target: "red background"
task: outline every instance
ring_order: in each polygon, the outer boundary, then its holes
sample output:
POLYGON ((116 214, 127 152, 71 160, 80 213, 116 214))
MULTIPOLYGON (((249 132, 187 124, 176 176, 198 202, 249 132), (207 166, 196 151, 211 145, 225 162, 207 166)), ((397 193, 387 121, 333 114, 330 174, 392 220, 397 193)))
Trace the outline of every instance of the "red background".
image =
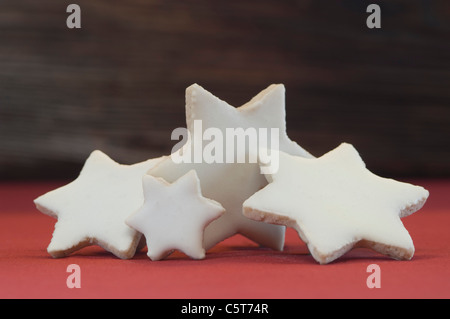
POLYGON ((287 230, 285 252, 278 252, 259 247, 240 235, 227 239, 208 251, 205 260, 192 260, 177 251, 166 260, 153 262, 147 257, 145 249, 130 260, 121 260, 98 247, 93 246, 81 250, 66 258, 52 259, 45 250, 51 238, 55 220, 37 211, 32 201, 35 197, 65 184, 61 182, 48 183, 0 183, 0 298, 284 298, 450 298, 450 277, 449 236, 450 208, 449 204, 450 181, 440 180, 411 181, 430 190, 430 196, 423 209, 403 220, 415 243, 416 253, 411 261, 396 261, 371 251, 362 249, 354 250, 329 265, 319 265, 312 258, 295 232, 290 229, 287 230), (376 263, 381 268, 381 288, 369 289, 365 283, 369 274, 366 266, 376 263), (70 264, 78 264, 81 269, 81 288, 69 289, 66 284, 67 277, 71 274, 65 271, 70 264))

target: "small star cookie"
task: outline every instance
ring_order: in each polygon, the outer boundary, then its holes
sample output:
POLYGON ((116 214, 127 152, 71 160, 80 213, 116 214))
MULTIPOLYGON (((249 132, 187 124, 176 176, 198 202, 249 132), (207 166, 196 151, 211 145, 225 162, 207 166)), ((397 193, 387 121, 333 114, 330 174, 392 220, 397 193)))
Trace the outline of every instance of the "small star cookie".
POLYGON ((340 257, 354 247, 367 247, 396 259, 411 259, 414 253, 413 241, 400 219, 417 211, 423 206, 429 194, 424 188, 377 176, 368 170, 358 153, 352 145, 344 143, 338 147, 317 159, 307 159, 280 152, 280 167, 277 173, 270 175, 270 183, 245 201, 243 205, 244 215, 254 220, 289 226, 297 230, 300 237, 307 245, 314 259, 323 265, 340 257))
MULTIPOLYGON (((239 233, 259 244, 273 249, 282 250, 284 243, 285 227, 256 222, 247 218, 242 215, 242 202, 267 184, 257 162, 222 162, 178 163, 170 156, 148 172, 152 176, 161 177, 169 182, 173 182, 191 170, 195 170, 199 178, 204 195, 222 204, 226 211, 221 217, 214 221, 206 228, 204 238, 206 250, 225 239, 239 233)), ((279 149, 290 154, 307 157, 313 156, 297 144, 289 139, 286 133, 285 110, 285 89, 283 85, 271 85, 253 98, 248 103, 236 108, 221 100, 195 83, 186 89, 186 115, 187 129, 194 137, 185 144, 184 148, 171 155, 178 155, 184 150, 204 150, 211 144, 200 145, 196 139, 195 121, 201 120, 202 128, 200 135, 210 129, 218 131, 225 137, 228 130, 239 129, 275 129, 279 131, 279 149)), ((249 152, 249 144, 243 152, 246 157, 249 152)), ((223 155, 227 156, 225 148, 223 155)))
POLYGON ((163 158, 153 159, 132 165, 122 165, 117 163, 100 151, 96 150, 92 152, 86 161, 77 179, 67 185, 42 195, 33 201, 41 212, 57 219, 52 238, 47 250, 52 257, 64 257, 84 247, 95 244, 100 246, 122 259, 127 259, 133 257, 142 235, 125 224, 126 217, 141 206, 144 200, 142 185, 142 176, 163 158))
POLYGON ((173 250, 177 249, 194 259, 203 259, 205 255, 205 250, 203 246, 203 235, 205 227, 224 213, 224 208, 218 203, 202 196, 199 181, 195 171, 191 170, 172 184, 168 183, 162 179, 147 175, 143 177, 143 185, 145 201, 143 207, 127 218, 126 223, 131 227, 144 234, 147 241, 148 253, 149 258, 154 261, 162 259, 170 255, 173 250))

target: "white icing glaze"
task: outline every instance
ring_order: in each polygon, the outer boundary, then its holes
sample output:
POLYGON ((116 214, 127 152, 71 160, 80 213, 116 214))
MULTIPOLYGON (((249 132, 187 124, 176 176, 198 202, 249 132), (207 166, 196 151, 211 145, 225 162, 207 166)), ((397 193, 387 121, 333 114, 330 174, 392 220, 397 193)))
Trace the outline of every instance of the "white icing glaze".
POLYGON ((147 171, 163 158, 153 159, 132 165, 122 165, 115 162, 102 152, 97 150, 91 153, 77 179, 62 187, 47 193, 39 197, 34 201, 38 209, 42 212, 58 219, 56 223, 53 235, 47 250, 53 257, 61 257, 90 244, 97 244, 120 258, 126 259, 133 256, 140 237, 139 233, 125 224, 125 218, 143 204, 142 177, 147 171))
MULTIPOLYGON (((149 171, 151 175, 161 177, 168 181, 173 182, 194 168, 198 176, 204 196, 220 202, 226 210, 225 214, 213 222, 206 228, 204 240, 206 249, 235 234, 239 233, 264 246, 281 250, 284 244, 284 226, 272 225, 253 221, 242 215, 242 202, 268 183, 261 173, 257 163, 183 163, 177 164, 169 157, 149 171)), ((308 157, 313 157, 309 153, 288 138, 286 134, 284 90, 284 85, 272 85, 262 91, 250 101, 241 107, 236 108, 219 99, 195 83, 186 89, 186 120, 188 130, 193 134, 194 120, 202 120, 203 131, 209 128, 217 128, 225 135, 226 128, 279 128, 279 148, 288 153, 308 157)), ((192 140, 184 147, 194 149, 195 144, 192 140)))
POLYGON ((206 256, 203 246, 203 235, 205 227, 212 221, 224 213, 223 207, 218 203, 202 196, 199 182, 196 173, 192 170, 170 185, 162 179, 147 175, 143 179, 143 184, 145 201, 144 206, 127 218, 126 223, 131 227, 144 234, 147 241, 148 255, 152 261, 159 260, 164 258, 174 250, 178 249, 194 259, 202 259, 206 256))
POLYGON ((298 231, 300 236, 307 244, 314 258, 321 263, 327 263, 339 257, 361 240, 370 241, 371 247, 380 251, 389 251, 393 258, 410 259, 414 251, 412 239, 399 219, 420 209, 428 197, 428 191, 421 187, 377 176, 367 170, 364 163, 352 145, 345 143, 317 159, 307 159, 280 152, 280 168, 278 172, 270 176, 271 183, 253 195, 244 202, 244 213, 247 217, 262 220, 266 219, 293 227, 298 231), (268 219, 263 214, 269 214, 268 219))

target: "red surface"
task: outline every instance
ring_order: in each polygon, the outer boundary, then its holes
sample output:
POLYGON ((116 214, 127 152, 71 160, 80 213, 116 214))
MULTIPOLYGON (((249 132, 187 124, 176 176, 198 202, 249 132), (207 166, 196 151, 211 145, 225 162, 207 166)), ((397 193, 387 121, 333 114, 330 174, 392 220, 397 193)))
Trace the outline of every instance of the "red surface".
POLYGON ((97 247, 88 247, 66 258, 52 259, 45 250, 51 238, 55 220, 37 211, 31 201, 36 197, 65 183, 0 183, 0 298, 284 298, 450 298, 450 262, 449 249, 450 201, 450 181, 413 181, 430 190, 430 197, 424 209, 402 220, 415 242, 416 252, 411 261, 396 261, 368 250, 354 250, 331 264, 319 266, 306 251, 305 247, 294 231, 288 230, 286 238, 286 248, 284 252, 277 252, 259 247, 243 237, 235 236, 217 245, 207 253, 206 259, 198 261, 190 259, 181 253, 175 253, 167 260, 152 262, 143 250, 130 260, 121 260, 97 247), (369 289, 365 283, 369 274, 366 266, 376 263, 381 269, 381 288, 369 289), (66 281, 69 274, 66 270, 69 264, 79 264, 81 271, 81 288, 67 288, 66 281))

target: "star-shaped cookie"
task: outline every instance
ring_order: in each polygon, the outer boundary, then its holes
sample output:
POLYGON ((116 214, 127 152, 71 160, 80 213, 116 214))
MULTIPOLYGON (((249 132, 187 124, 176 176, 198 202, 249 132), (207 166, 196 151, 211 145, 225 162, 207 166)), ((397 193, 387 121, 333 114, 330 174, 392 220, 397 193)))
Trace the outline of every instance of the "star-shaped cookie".
POLYGON ((218 218, 224 211, 223 207, 218 203, 202 196, 199 182, 196 173, 192 170, 170 185, 161 178, 156 178, 150 175, 143 176, 143 185, 145 201, 141 208, 126 219, 126 223, 131 227, 144 234, 147 242, 148 255, 152 261, 163 259, 176 249, 195 259, 203 259, 205 255, 205 250, 203 246, 203 235, 205 227, 212 221, 218 218))
POLYGON ((163 158, 153 159, 132 165, 122 165, 117 163, 100 151, 96 150, 92 152, 86 161, 78 177, 70 183, 62 187, 47 193, 34 200, 36 206, 40 211, 57 219, 52 238, 47 250, 52 257, 64 257, 86 246, 96 244, 120 258, 125 259, 133 257, 142 235, 125 224, 125 219, 143 204, 144 199, 142 187, 142 176, 163 158))
MULTIPOLYGON (((195 83, 186 89, 186 116, 187 128, 193 137, 180 149, 149 171, 151 175, 164 178, 167 182, 173 182, 191 170, 195 170, 199 178, 204 196, 222 204, 226 211, 221 217, 211 223, 205 230, 204 242, 207 250, 219 242, 237 233, 241 234, 261 245, 279 250, 283 248, 285 230, 284 226, 272 225, 253 221, 242 215, 242 204, 247 198, 267 184, 257 162, 252 162, 248 160, 244 163, 234 162, 220 162, 180 163, 173 160, 173 155, 178 155, 185 150, 195 151, 199 146, 195 125, 196 121, 201 120, 202 128, 200 135, 210 128, 226 136, 227 129, 277 129, 279 133, 278 144, 282 151, 299 156, 312 157, 309 153, 297 144, 289 139, 286 133, 285 112, 285 89, 283 85, 271 85, 241 107, 236 108, 221 100, 195 83)), ((249 149, 247 144, 243 155, 248 156, 249 149)), ((210 144, 204 143, 203 150, 210 144)))
POLYGON ((354 247, 367 247, 396 259, 411 259, 414 253, 413 241, 400 219, 417 211, 423 206, 429 194, 424 188, 377 176, 368 170, 358 153, 352 145, 344 143, 338 147, 317 159, 307 159, 280 152, 280 167, 277 173, 270 175, 271 182, 264 188, 253 195, 244 202, 244 215, 251 219, 289 226, 297 230, 300 237, 307 245, 314 259, 323 265, 338 258, 354 247))

